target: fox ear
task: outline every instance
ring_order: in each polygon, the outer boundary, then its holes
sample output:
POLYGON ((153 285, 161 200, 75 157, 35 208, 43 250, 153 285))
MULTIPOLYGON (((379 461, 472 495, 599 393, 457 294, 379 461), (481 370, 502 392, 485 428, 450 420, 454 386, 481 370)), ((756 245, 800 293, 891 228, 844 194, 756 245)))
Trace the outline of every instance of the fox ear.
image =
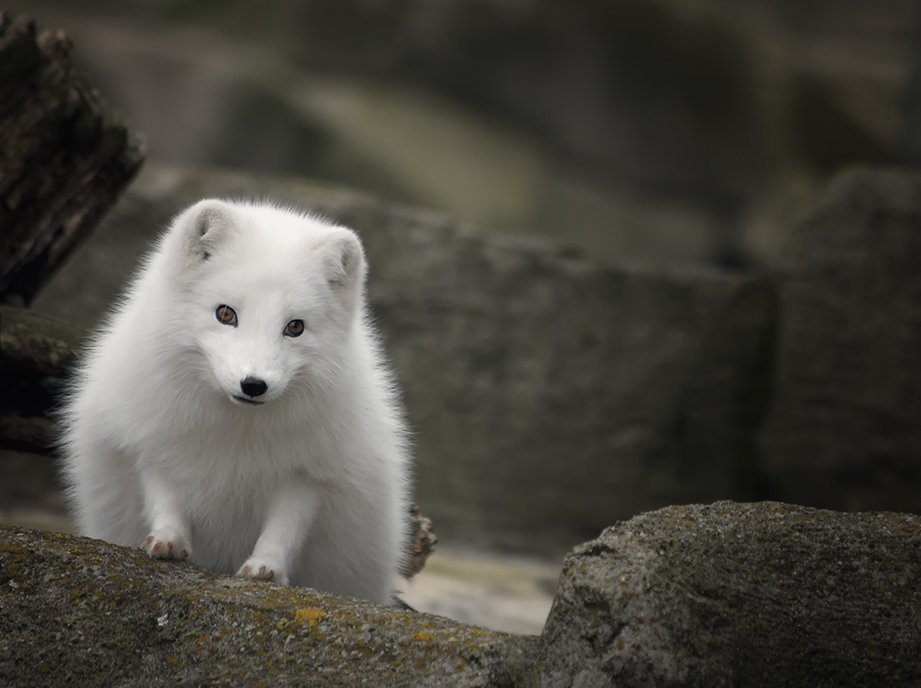
POLYGON ((357 284, 363 283, 367 268, 363 248, 357 236, 351 230, 342 230, 329 239, 323 248, 325 253, 324 259, 327 279, 333 288, 345 290, 353 287, 357 284))
POLYGON ((221 244, 225 242, 233 226, 230 206, 221 200, 205 200, 197 203, 185 211, 178 221, 182 226, 183 239, 182 244, 183 254, 190 266, 198 265, 209 259, 221 244))

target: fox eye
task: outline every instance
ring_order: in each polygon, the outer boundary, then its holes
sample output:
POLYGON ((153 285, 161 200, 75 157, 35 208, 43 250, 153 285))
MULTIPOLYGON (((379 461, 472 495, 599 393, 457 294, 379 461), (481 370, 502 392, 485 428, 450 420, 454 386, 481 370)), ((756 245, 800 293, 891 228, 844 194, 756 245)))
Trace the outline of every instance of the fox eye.
POLYGON ((291 337, 298 337, 304 332, 305 328, 304 324, 302 320, 293 320, 286 324, 283 335, 291 337))
POLYGON ((236 327, 238 323, 237 315, 232 307, 225 305, 220 305, 215 312, 216 317, 219 322, 225 325, 236 327))

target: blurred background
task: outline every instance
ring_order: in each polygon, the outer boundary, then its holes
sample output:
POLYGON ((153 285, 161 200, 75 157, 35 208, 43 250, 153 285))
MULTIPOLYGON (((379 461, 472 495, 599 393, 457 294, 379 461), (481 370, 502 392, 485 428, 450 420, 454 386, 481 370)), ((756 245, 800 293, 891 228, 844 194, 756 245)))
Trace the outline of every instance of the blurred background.
POLYGON ((497 230, 551 236, 597 257, 645 265, 706 264, 739 270, 769 265, 797 208, 834 169, 855 162, 892 163, 921 158, 921 56, 917 0, 494 0, 27 0, 12 0, 12 10, 32 13, 41 28, 63 28, 76 44, 75 60, 135 130, 146 135, 151 160, 291 173, 370 190, 384 198, 435 209, 497 230))
MULTIPOLYGON (((488 232, 562 244, 560 256, 668 277, 618 284, 608 275, 573 285, 596 293, 577 344, 557 335, 535 299, 536 326, 506 337, 501 322, 474 353, 487 373, 477 379, 438 357, 439 348, 382 307, 408 287, 384 270, 371 294, 404 388, 418 440, 418 500, 447 545, 409 591, 409 602, 423 609, 507 630, 538 632, 548 609, 561 554, 617 518, 687 499, 777 497, 766 486, 740 474, 696 493, 691 487, 701 459, 715 477, 729 464, 759 460, 751 441, 770 393, 763 389, 771 362, 760 337, 774 325, 770 303, 735 277, 771 275, 796 219, 834 172, 858 163, 917 169, 921 162, 921 3, 913 0, 208 0, 11 0, 9 10, 34 16, 40 30, 61 29, 72 39, 77 67, 148 143, 148 170, 228 167, 262 175, 304 177, 368 192, 387 202, 430 209, 488 232), (547 360, 515 370, 507 352, 529 340, 548 347, 547 360), (581 403, 607 399, 606 384, 620 396, 586 421, 585 447, 571 443, 581 429, 581 403), (570 421, 570 435, 511 440, 553 423, 556 413, 570 421), (560 360, 570 360, 582 380, 559 386, 560 360), (686 300, 662 294, 683 292, 685 271, 702 271, 686 300), (493 401, 497 417, 522 420, 516 428, 488 426, 493 401), (713 332, 741 340, 738 351, 713 344, 713 332), (739 327, 709 330, 697 324, 726 317, 739 327), (709 405, 708 389, 717 379, 730 391, 709 405), (698 374, 696 358, 711 356, 712 374, 698 374), (618 332, 618 322, 636 323, 635 332, 618 332), (606 368, 612 350, 625 360, 606 368), (666 338, 670 352, 654 348, 666 338)), ((143 236, 112 235, 73 258, 83 276, 55 278, 34 307, 89 327, 95 324, 154 231, 146 227, 143 236), (102 299, 86 282, 107 283, 102 299)), ((0 519, 66 529, 59 494, 29 492, 56 483, 51 464, 8 453, 3 458, 0 519)), ((172 185, 198 193, 196 178, 156 172, 145 177, 144 192, 172 185)), ((436 315, 415 330, 449 331, 436 315)), ((484 273, 477 295, 504 283, 484 273)), ((882 501, 848 502, 846 508, 890 508, 882 501)))

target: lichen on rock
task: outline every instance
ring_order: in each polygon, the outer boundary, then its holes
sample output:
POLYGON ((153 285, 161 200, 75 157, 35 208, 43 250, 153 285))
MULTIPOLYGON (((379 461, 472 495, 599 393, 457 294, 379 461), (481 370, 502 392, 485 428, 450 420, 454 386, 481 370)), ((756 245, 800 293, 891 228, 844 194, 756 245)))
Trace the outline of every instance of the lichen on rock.
POLYGON ((921 686, 921 517, 912 514, 834 512, 771 502, 748 504, 718 502, 712 505, 675 506, 644 514, 607 529, 599 538, 577 547, 566 560, 558 592, 538 649, 537 684, 543 688, 570 686, 665 687, 766 686, 921 686))
POLYGON ((895 513, 841 513, 771 502, 750 504, 719 502, 709 505, 674 506, 641 515, 607 529, 600 537, 577 547, 566 560, 549 620, 540 638, 496 632, 436 617, 322 593, 215 575, 190 564, 153 560, 138 551, 78 537, 0 526, 0 685, 110 685, 128 680, 132 686, 187 685, 297 685, 587 688, 842 687, 916 688, 921 675, 921 516, 895 513))
POLYGON ((155 561, 138 551, 80 537, 0 526, 0 685, 59 685, 108 686, 130 679, 133 686, 190 685, 403 686, 407 685, 512 686, 536 639, 477 628, 442 618, 299 588, 290 588, 216 575, 188 563, 155 561))

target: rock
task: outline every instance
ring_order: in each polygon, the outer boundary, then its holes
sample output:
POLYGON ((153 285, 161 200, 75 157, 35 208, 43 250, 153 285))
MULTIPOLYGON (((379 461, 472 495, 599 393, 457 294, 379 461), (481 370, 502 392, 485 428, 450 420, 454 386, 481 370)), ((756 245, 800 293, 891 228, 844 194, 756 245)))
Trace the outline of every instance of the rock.
POLYGON ((697 272, 658 275, 604 266, 572 255, 554 245, 481 232, 430 213, 393 206, 353 192, 333 190, 297 179, 261 178, 227 172, 148 166, 98 231, 93 243, 37 301, 35 307, 73 320, 81 311, 90 322, 110 300, 151 236, 185 205, 206 196, 267 197, 327 215, 360 231, 370 263, 369 289, 372 307, 403 390, 415 442, 417 500, 444 538, 562 553, 617 519, 670 503, 754 496, 755 434, 765 396, 772 299, 768 285, 749 278, 697 272))
POLYGON ((151 560, 139 550, 118 547, 91 539, 0 526, 0 684, 8 686, 53 685, 108 686, 126 680, 138 688, 167 685, 278 686, 406 686, 511 687, 528 660, 536 638, 490 631, 431 616, 303 589, 288 588, 211 574, 191 564, 151 560))
POLYGON ((838 175, 792 234, 778 279, 780 320, 776 379, 773 402, 763 435, 764 469, 772 496, 782 500, 826 508, 853 510, 889 509, 921 513, 921 249, 921 177, 919 173, 857 169, 838 175))
POLYGON ((596 540, 577 547, 566 560, 557 596, 539 645, 534 683, 541 688, 721 687, 736 686, 823 688, 881 686, 904 688, 921 685, 921 517, 907 513, 838 513, 769 502, 754 504, 721 502, 707 506, 676 506, 642 515, 608 529, 596 540))
POLYGON ((858 688, 877 686, 912 688, 921 684, 921 516, 889 513, 839 513, 770 502, 751 504, 720 502, 710 505, 675 506, 641 515, 606 530, 599 538, 576 548, 566 561, 550 617, 540 638, 490 631, 441 618, 326 594, 212 574, 191 564, 153 560, 137 550, 79 537, 0 526, 0 685, 108 685, 126 679, 139 688, 164 685, 338 685, 539 688, 659 687, 858 688))

